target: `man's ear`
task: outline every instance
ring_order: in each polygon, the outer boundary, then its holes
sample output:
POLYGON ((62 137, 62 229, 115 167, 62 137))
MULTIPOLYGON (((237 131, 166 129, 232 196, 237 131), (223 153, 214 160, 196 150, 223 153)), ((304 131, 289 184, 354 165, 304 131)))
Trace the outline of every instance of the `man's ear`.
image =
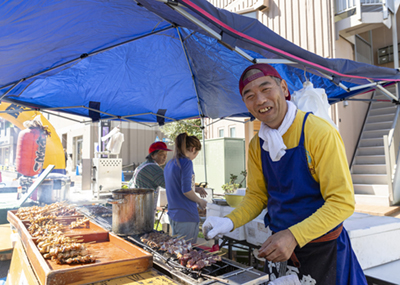
POLYGON ((285 97, 288 97, 289 96, 289 92, 287 83, 283 78, 281 81, 281 87, 285 95, 285 97))

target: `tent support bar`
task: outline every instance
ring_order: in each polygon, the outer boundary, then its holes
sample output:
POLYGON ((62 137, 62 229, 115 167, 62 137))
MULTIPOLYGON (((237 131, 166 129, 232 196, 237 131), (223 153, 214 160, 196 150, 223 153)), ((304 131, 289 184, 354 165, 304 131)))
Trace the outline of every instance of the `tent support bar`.
POLYGON ((205 142, 204 121, 204 112, 203 112, 198 91, 193 72, 192 67, 190 63, 185 44, 184 43, 182 39, 182 37, 178 27, 177 26, 176 30, 180 40, 183 51, 185 55, 186 61, 191 74, 191 77, 193 82, 194 90, 196 94, 197 103, 199 114, 201 118, 201 128, 202 132, 203 148, 202 146, 203 152, 204 172, 205 181, 207 184, 207 177, 206 156, 206 147, 205 142))
POLYGON ((260 63, 275 64, 296 64, 298 63, 285 59, 256 59, 256 63, 260 63))
MULTIPOLYGON (((154 113, 152 112, 146 112, 148 113, 143 113, 131 115, 122 116, 121 118, 125 119, 126 118, 138 116, 145 115, 154 115, 154 113)), ((157 113, 156 115, 158 115, 157 113)))
MULTIPOLYGON (((171 2, 167 0, 156 0, 165 3, 170 7, 199 27, 210 34, 213 37, 219 41, 223 44, 226 45, 221 39, 222 39, 221 35, 216 32, 200 21, 188 13, 183 9, 180 7, 178 7, 182 5, 176 5, 168 4, 171 2)), ((233 50, 246 59, 252 62, 254 62, 254 58, 252 57, 241 49, 237 47, 234 47, 233 50)))
MULTIPOLYGON (((18 84, 23 81, 33 78, 59 68, 70 64, 81 60, 87 57, 92 56, 97 54, 114 48, 143 38, 168 30, 174 28, 173 26, 169 26, 169 27, 164 28, 157 31, 150 32, 149 34, 143 35, 123 42, 118 44, 89 53, 82 54, 80 57, 76 58, 64 63, 48 69, 30 76, 22 79, 18 82, 15 84, 18 84)), ((0 89, 5 88, 14 84, 15 83, 13 83, 0 87, 0 89)), ((4 93, 0 99, 1 100, 7 93, 4 96, 4 93)))
MULTIPOLYGON (((119 119, 137 123, 140 124, 150 127, 149 125, 139 122, 128 119, 130 117, 140 116, 147 115, 152 115, 172 120, 172 121, 176 121, 178 120, 169 117, 158 114, 151 112, 137 114, 124 116, 118 116, 114 115, 91 108, 84 106, 70 106, 66 107, 61 107, 33 109, 31 110, 40 110, 38 111, 46 110, 55 111, 53 110, 68 109, 74 109, 81 108, 89 110, 100 113, 111 117, 106 120, 119 119)), ((197 126, 192 124, 188 124, 197 127, 199 126, 197 126)))
POLYGON ((251 62, 254 62, 255 60, 258 61, 246 53, 241 49, 237 47, 235 47, 235 52, 236 52, 244 58, 251 62))
POLYGON ((392 98, 392 99, 397 101, 399 99, 383 87, 381 85, 377 85, 376 88, 380 90, 384 93, 390 98, 392 98))
MULTIPOLYGON (((391 99, 396 100, 394 101, 398 101, 398 98, 395 96, 390 92, 386 89, 380 85, 376 85, 375 88, 381 90, 385 95, 391 99)), ((372 84, 373 82, 373 81, 369 79, 367 80, 371 82, 372 84)))
POLYGON ((213 122, 205 126, 207 127, 211 126, 213 124, 218 122, 222 120, 223 119, 213 119, 213 122))
POLYGON ((245 124, 246 122, 245 121, 241 121, 228 118, 222 118, 225 120, 234 122, 241 123, 245 124))
MULTIPOLYGON (((321 71, 318 70, 319 73, 333 82, 334 82, 334 81, 333 77, 321 72, 321 71)), ((348 88, 343 84, 340 82, 338 84, 339 88, 340 87, 347 92, 349 92, 349 88, 348 88)))
POLYGON ((199 96, 196 83, 195 80, 192 68, 190 64, 189 57, 188 59, 187 51, 178 28, 176 28, 177 33, 179 37, 182 48, 185 55, 185 57, 188 67, 190 71, 192 80, 193 82, 194 90, 196 94, 197 103, 199 112, 199 114, 202 118, 204 116, 204 112, 203 112, 199 96))
POLYGON ((11 93, 11 89, 12 90, 23 81, 25 80, 22 79, 20 80, 12 86, 0 97, 0 101, 6 96, 7 96, 10 91, 11 93))
POLYGON ((380 82, 375 82, 371 83, 358 86, 356 86, 348 88, 350 92, 353 91, 366 88, 369 87, 379 85, 387 82, 385 81, 378 81, 380 82))
MULTIPOLYGON (((172 121, 179 121, 175 119, 165 116, 151 112, 149 112, 145 113, 137 114, 133 115, 129 115, 120 117, 121 119, 128 120, 127 118, 131 117, 147 115, 152 115, 163 118, 168 119, 172 121)), ((184 123, 191 126, 195 127, 199 127, 199 126, 185 122, 182 123, 184 123)), ((135 122, 137 121, 130 120, 129 121, 135 122)), ((191 118, 187 119, 188 120, 191 118)))
POLYGON ((45 110, 56 111, 62 109, 73 109, 82 108, 86 108, 86 107, 82 105, 80 106, 70 106, 60 107, 44 108, 40 108, 41 110, 45 110))
POLYGON ((149 128, 153 127, 153 126, 143 123, 135 121, 129 119, 123 118, 123 120, 130 122, 136 123, 142 125, 146 126, 147 127, 151 127, 149 128))
POLYGON ((206 127, 208 127, 215 123, 220 122, 218 121, 224 120, 236 122, 245 124, 249 122, 251 122, 251 120, 248 120, 248 119, 244 121, 242 121, 231 119, 225 118, 222 118, 218 119, 213 119, 213 122, 210 123, 205 126, 206 127))
POLYGON ((64 116, 57 114, 53 114, 55 113, 48 112, 44 110, 41 110, 42 113, 44 113, 55 116, 66 119, 68 119, 68 120, 80 123, 88 123, 92 121, 81 121, 74 119, 64 116))
POLYGON ((218 40, 221 40, 221 35, 216 32, 194 17, 188 13, 183 9, 180 7, 173 5, 169 4, 169 1, 165 0, 159 1, 165 3, 171 8, 176 11, 183 16, 199 27, 206 31, 213 37, 218 40))
POLYGON ((335 98, 332 98, 328 99, 328 100, 340 102, 343 101, 357 101, 374 102, 392 102, 392 100, 387 100, 371 99, 359 99, 353 98, 355 99, 351 98, 345 99, 341 98, 343 99, 335 98))

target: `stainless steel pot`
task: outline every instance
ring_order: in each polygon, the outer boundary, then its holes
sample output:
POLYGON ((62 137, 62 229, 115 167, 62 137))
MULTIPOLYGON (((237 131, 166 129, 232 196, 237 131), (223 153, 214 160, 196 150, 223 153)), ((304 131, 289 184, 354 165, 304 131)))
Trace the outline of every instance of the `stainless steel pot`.
POLYGON ((115 234, 122 235, 133 235, 146 233, 152 231, 154 227, 154 189, 120 189, 112 191, 113 198, 107 201, 112 204, 112 230, 115 234))
POLYGON ((68 198, 70 187, 71 182, 70 177, 62 174, 54 173, 50 173, 47 177, 38 187, 37 192, 37 198, 39 202, 47 204, 64 201, 68 198))

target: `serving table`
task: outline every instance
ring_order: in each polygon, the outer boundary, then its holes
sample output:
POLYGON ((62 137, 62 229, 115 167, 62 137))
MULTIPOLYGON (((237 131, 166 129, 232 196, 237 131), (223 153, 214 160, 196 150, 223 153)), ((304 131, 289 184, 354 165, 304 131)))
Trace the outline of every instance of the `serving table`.
MULTIPOLYGON (((32 268, 25 250, 20 239, 15 244, 9 271, 7 278, 6 285, 22 284, 27 285, 39 285, 41 284, 37 278, 32 268)), ((165 285, 179 284, 153 268, 151 268, 145 272, 131 275, 119 278, 116 278, 94 283, 87 283, 94 285, 123 285, 138 284, 139 281, 142 285, 151 284, 167 284, 165 285)))
MULTIPOLYGON (((25 220, 20 220, 16 215, 16 211, 8 211, 8 220, 11 224, 3 225, 4 228, 12 226, 10 232, 14 232, 15 245, 6 284, 38 284, 42 285, 83 284, 109 284, 133 284, 139 280, 144 284, 155 282, 163 284, 176 284, 171 279, 152 268, 152 255, 144 250, 128 242, 89 220, 77 228, 65 227, 64 236, 79 237, 84 243, 90 254, 94 254, 97 260, 93 263, 77 264, 59 264, 54 260, 44 259, 35 243, 36 238, 31 236, 28 230, 30 222, 25 220)), ((70 224, 76 217, 65 217, 56 217, 57 222, 70 224)))

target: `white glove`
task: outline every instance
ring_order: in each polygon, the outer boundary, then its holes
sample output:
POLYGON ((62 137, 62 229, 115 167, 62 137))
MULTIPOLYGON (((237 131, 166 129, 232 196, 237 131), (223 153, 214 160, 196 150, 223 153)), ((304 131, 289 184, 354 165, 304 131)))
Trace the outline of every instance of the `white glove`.
POLYGON ((224 234, 229 233, 234 227, 232 220, 228 218, 224 217, 223 218, 214 216, 209 216, 205 221, 202 227, 203 227, 203 232, 205 236, 206 239, 211 239, 218 235, 221 236, 224 234))
POLYGON ((287 275, 289 276, 284 276, 276 279, 273 281, 267 284, 274 285, 301 285, 301 284, 297 275, 287 275))

